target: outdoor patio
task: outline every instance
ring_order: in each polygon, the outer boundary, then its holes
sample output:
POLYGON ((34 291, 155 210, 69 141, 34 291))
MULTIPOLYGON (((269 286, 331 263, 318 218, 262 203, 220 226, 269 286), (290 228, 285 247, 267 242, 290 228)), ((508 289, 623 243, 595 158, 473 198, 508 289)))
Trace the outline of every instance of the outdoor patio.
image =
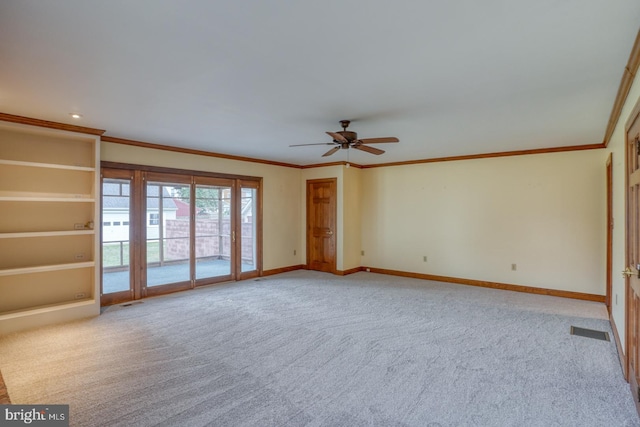
MULTIPOLYGON (((189 262, 179 263, 147 268, 147 286, 149 287, 185 281, 190 279, 189 265, 189 262)), ((215 260, 205 260, 196 262, 196 279, 222 276, 230 274, 230 260, 217 259, 215 260)), ((129 290, 129 270, 111 271, 105 269, 103 273, 103 294, 129 290)), ((242 271, 249 271, 255 268, 252 264, 246 264, 242 263, 242 271)))

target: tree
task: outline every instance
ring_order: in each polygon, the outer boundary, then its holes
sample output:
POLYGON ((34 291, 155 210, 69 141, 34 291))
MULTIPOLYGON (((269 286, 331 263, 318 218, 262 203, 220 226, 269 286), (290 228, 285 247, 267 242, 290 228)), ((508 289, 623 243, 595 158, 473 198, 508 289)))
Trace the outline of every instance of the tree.
MULTIPOLYGON (((218 212, 218 203, 222 202, 223 215, 229 215, 229 208, 228 189, 218 187, 196 186, 196 194, 195 207, 196 205, 198 215, 205 214, 213 214, 218 212)), ((178 198, 186 203, 190 203, 190 187, 188 186, 176 188, 176 193, 178 198)))

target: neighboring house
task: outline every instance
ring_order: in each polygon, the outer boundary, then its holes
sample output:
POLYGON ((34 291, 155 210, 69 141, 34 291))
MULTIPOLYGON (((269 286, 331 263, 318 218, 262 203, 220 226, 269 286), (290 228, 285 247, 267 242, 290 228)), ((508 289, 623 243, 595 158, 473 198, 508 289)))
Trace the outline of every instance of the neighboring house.
POLYGON ((190 214, 190 204, 178 198, 174 198, 173 201, 177 209, 176 212, 176 218, 188 218, 190 214))
MULTIPOLYGON (((102 242, 129 241, 129 208, 130 198, 126 196, 115 196, 118 192, 119 184, 107 182, 103 183, 102 226, 102 242)), ((160 218, 159 205, 159 198, 155 197, 147 197, 147 239, 154 239, 159 237, 159 222, 160 218)), ((163 220, 166 224, 166 220, 176 219, 179 208, 166 187, 163 187, 163 220)))

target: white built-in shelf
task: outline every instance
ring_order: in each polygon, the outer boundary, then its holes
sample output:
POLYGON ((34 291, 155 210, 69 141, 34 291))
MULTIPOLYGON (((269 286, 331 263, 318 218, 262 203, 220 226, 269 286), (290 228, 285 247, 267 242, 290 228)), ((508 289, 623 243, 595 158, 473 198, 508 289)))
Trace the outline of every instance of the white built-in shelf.
POLYGON ((44 237, 68 236, 87 235, 91 235, 95 234, 95 230, 91 229, 85 230, 78 230, 56 231, 48 231, 26 232, 0 233, 0 239, 15 238, 44 237))
POLYGON ((94 202, 94 198, 82 198, 60 197, 29 197, 7 196, 0 196, 0 201, 19 202, 83 202, 85 203, 90 202, 94 202))
POLYGON ((0 191, 0 201, 17 202, 79 202, 83 203, 94 202, 95 200, 91 195, 87 194, 43 193, 12 192, 8 191, 0 191))
POLYGON ((16 318, 26 317, 39 314, 43 314, 57 311, 58 310, 66 310, 84 306, 93 305, 96 301, 92 298, 84 298, 68 302, 58 303, 39 306, 28 309, 22 309, 0 313, 0 320, 6 320, 16 318))
POLYGON ((51 265, 47 265, 27 267, 7 269, 0 269, 0 276, 20 275, 25 274, 35 273, 56 271, 78 269, 94 267, 96 262, 90 261, 86 262, 82 262, 63 264, 51 265))
POLYGON ((95 168, 91 167, 75 166, 71 165, 59 164, 48 163, 34 162, 21 161, 4 159, 0 159, 0 165, 6 165, 21 166, 41 168, 47 168, 68 170, 77 171, 94 172, 95 168))
POLYGON ((100 222, 100 136, 53 129, 47 129, 20 123, 10 123, 0 120, 0 239, 0 334, 91 316, 99 315, 100 234, 99 230, 100 222), (94 230, 83 227, 94 223, 94 230))

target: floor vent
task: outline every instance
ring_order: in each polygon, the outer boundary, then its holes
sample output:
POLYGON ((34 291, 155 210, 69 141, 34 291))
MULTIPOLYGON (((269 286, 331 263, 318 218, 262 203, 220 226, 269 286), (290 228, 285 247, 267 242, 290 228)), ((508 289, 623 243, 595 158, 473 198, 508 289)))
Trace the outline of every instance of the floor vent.
POLYGON ((137 304, 141 304, 144 302, 142 301, 133 301, 135 302, 131 302, 119 305, 122 307, 128 307, 137 304))
POLYGON ((571 334, 574 335, 602 340, 606 341, 610 341, 608 332, 604 331, 600 331, 571 326, 571 334))

